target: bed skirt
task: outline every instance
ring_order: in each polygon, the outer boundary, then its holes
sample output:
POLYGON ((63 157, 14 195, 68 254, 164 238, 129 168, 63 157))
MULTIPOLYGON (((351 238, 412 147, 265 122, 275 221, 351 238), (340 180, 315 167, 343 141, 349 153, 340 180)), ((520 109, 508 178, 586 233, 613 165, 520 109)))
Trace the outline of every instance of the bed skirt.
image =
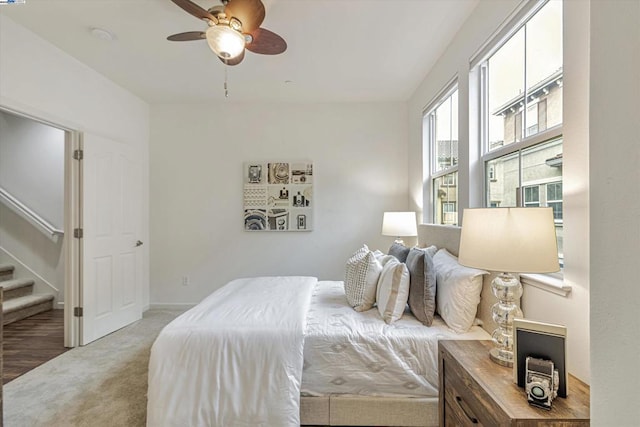
POLYGON ((426 427, 438 425, 438 398, 401 398, 342 396, 308 397, 302 396, 300 403, 300 413, 301 425, 346 426, 385 426, 426 427))

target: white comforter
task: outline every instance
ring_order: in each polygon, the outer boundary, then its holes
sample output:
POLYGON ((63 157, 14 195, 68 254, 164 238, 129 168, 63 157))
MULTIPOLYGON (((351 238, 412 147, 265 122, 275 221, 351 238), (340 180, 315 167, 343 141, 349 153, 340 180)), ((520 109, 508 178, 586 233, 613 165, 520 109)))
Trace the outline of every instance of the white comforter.
POLYGON ((147 427, 171 426, 190 427, 211 426, 298 426, 300 387, 303 363, 303 348, 306 316, 316 279, 308 277, 266 277, 234 280, 173 321, 163 329, 152 347, 149 368, 147 427))
POLYGON ((474 326, 465 334, 458 334, 446 326, 445 322, 437 315, 431 327, 426 327, 407 310, 401 319, 391 324, 386 324, 379 315, 377 308, 358 313, 347 303, 342 282, 320 281, 316 286, 307 319, 304 347, 304 366, 301 389, 302 396, 326 396, 335 394, 394 397, 438 397, 438 341, 445 339, 492 339, 480 326, 474 326))

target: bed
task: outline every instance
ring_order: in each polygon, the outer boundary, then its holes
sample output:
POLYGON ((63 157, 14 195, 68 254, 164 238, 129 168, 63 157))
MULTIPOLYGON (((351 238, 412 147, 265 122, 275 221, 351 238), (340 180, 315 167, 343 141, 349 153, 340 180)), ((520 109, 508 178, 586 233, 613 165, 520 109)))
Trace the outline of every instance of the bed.
MULTIPOLYGON (((241 279, 232 282, 174 321, 163 330, 154 344, 149 365, 148 426, 191 426, 238 425, 254 426, 297 425, 430 426, 438 424, 437 369, 437 340, 442 339, 488 339, 495 326, 491 318, 490 307, 495 301, 488 285, 492 277, 485 274, 477 324, 464 334, 456 334, 438 317, 431 327, 425 327, 407 311, 400 320, 388 325, 381 321, 376 310, 357 312, 345 303, 342 282, 320 281, 306 277, 284 278, 261 278, 259 294, 247 290, 256 286, 252 279, 241 279), (253 354, 250 364, 242 358, 242 354, 253 354), (221 348, 223 356, 209 357, 221 348), (277 302, 288 309, 277 311, 277 302), (211 338, 211 329, 215 329, 215 340, 211 338), (217 325, 212 328, 201 325, 217 325)), ((424 247, 434 245, 457 255, 460 233, 460 228, 434 225, 419 225, 418 245, 424 247)))

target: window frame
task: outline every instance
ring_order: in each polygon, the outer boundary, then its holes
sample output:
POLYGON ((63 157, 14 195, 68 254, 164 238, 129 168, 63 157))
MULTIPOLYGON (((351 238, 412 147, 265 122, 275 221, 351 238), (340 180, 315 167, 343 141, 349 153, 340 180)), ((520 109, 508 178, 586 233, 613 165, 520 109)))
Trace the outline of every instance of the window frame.
MULTIPOLYGON (((527 137, 526 121, 527 107, 526 103, 521 112, 523 129, 520 139, 491 150, 489 146, 489 119, 490 115, 488 86, 489 60, 497 52, 517 33, 546 5, 551 1, 549 0, 537 0, 532 7, 522 11, 517 20, 502 33, 499 38, 494 39, 472 58, 470 71, 477 70, 479 74, 478 85, 479 119, 479 138, 480 154, 479 158, 482 182, 482 207, 489 206, 487 182, 488 173, 487 164, 491 161, 510 154, 519 153, 528 148, 563 137, 563 123, 553 126, 527 137)), ((524 54, 524 73, 523 78, 526 82, 527 58, 524 54)), ((518 206, 524 206, 524 199, 520 192, 518 206)), ((525 101, 529 95, 525 84, 523 97, 525 101)), ((520 174, 518 187, 522 190, 522 174, 520 174)), ((524 47, 526 51, 526 28, 524 38, 524 47)))
MULTIPOLYGON (((526 122, 527 108, 529 104, 525 104, 521 112, 522 120, 521 138, 490 150, 489 144, 489 122, 490 118, 489 103, 489 60, 497 52, 541 10, 551 0, 538 0, 530 3, 530 7, 524 7, 517 13, 515 17, 503 26, 495 37, 488 41, 470 60, 470 75, 477 73, 476 83, 477 87, 478 117, 478 135, 477 146, 479 150, 477 174, 473 174, 482 181, 481 198, 483 207, 489 207, 497 202, 491 201, 488 186, 490 169, 489 162, 508 155, 517 154, 519 163, 517 206, 525 206, 522 167, 522 152, 526 149, 562 138, 564 144, 563 126, 564 122, 564 115, 561 123, 545 129, 532 135, 527 135, 528 126, 526 122)), ((522 275, 530 282, 544 282, 555 280, 562 280, 563 275, 562 270, 558 273, 529 275, 522 275)), ((524 54, 524 73, 523 78, 526 82, 527 59, 524 54)), ((523 99, 527 100, 530 95, 525 83, 523 99)), ((564 214, 562 219, 553 221, 557 224, 564 223, 564 214)), ((559 260, 562 264, 564 257, 559 254, 559 260)), ((538 101, 536 105, 537 112, 541 108, 538 101)), ((526 52, 526 28, 524 47, 526 52)), ((540 123, 539 119, 535 121, 539 127, 540 123)), ((545 112, 547 107, 545 102, 545 112)))
MULTIPOLYGON (((436 222, 437 215, 436 211, 438 208, 434 194, 435 189, 434 182, 440 178, 444 181, 446 176, 450 174, 458 174, 459 168, 459 161, 454 165, 438 170, 437 165, 437 148, 436 127, 434 116, 437 109, 444 103, 451 98, 454 93, 458 92, 458 111, 456 112, 459 126, 459 102, 458 77, 456 76, 450 80, 431 102, 423 109, 423 132, 422 145, 428 154, 425 164, 428 166, 423 169, 423 199, 429 203, 429 211, 425 210, 423 214, 425 222, 436 222)), ((446 184, 447 187, 458 187, 459 176, 450 184, 446 184)), ((460 224, 459 212, 456 222, 456 226, 460 224)), ((458 195, 456 193, 456 199, 454 203, 459 204, 458 195)), ((458 128, 458 145, 460 139, 459 130, 458 128)))

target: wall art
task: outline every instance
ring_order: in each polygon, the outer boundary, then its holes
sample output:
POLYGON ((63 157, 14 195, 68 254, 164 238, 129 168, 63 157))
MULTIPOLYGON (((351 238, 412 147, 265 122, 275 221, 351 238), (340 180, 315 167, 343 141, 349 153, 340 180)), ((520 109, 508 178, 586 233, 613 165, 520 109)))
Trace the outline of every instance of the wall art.
POLYGON ((244 203, 244 230, 249 231, 311 231, 313 224, 313 163, 308 161, 284 162, 245 162, 243 167, 244 203))

